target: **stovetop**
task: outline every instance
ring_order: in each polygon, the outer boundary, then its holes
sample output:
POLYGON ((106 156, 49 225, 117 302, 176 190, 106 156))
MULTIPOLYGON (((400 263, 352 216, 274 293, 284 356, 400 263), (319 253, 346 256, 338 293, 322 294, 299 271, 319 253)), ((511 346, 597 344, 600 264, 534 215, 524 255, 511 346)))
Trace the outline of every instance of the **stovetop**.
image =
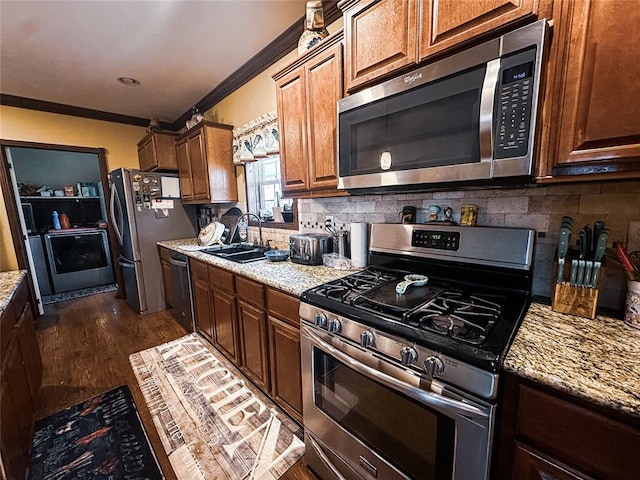
POLYGON ((302 301, 331 313, 345 317, 408 341, 461 360, 486 370, 497 371, 504 355, 530 303, 530 296, 532 235, 531 231, 508 229, 464 229, 460 227, 439 227, 445 231, 422 226, 374 225, 371 242, 370 266, 366 269, 303 292, 302 301), (402 294, 396 292, 396 286, 410 274, 426 275, 429 279, 424 286, 411 286, 402 294), (448 242, 441 249, 437 240, 433 241, 436 247, 424 248, 425 238, 427 243, 433 238, 448 238, 448 242), (527 247, 527 252, 514 251, 521 243, 527 247), (501 241, 511 247, 503 248, 501 241))

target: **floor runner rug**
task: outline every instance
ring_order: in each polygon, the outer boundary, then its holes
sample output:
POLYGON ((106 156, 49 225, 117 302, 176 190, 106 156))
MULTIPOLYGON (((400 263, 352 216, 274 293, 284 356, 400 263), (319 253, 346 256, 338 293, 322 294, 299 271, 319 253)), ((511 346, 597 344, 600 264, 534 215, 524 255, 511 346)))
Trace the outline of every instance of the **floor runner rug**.
POLYGON ((304 454, 303 432, 301 428, 237 371, 234 366, 196 334, 191 334, 171 342, 133 354, 129 359, 175 473, 179 479, 235 480, 244 479, 266 480, 277 479, 304 454))
POLYGON ((32 446, 31 466, 29 476, 29 480, 59 480, 82 479, 104 480, 119 479, 147 479, 151 480, 164 478, 146 436, 130 391, 126 385, 122 385, 36 422, 32 446))

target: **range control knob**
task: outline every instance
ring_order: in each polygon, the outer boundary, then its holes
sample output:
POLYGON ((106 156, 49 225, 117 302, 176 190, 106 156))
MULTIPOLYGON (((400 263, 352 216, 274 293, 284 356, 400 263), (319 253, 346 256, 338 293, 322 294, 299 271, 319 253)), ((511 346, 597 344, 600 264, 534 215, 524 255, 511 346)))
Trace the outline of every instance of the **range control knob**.
POLYGON ((315 315, 314 320, 314 324, 315 326, 324 327, 327 325, 327 318, 325 314, 321 312, 317 312, 315 315))
POLYGON ((400 350, 400 355, 401 363, 406 366, 414 364, 417 360, 418 356, 417 352, 414 347, 406 346, 400 350))
POLYGON ((434 377, 435 375, 439 375, 443 373, 445 368, 444 364, 441 359, 435 356, 431 356, 426 358, 424 362, 424 367, 430 377, 434 377))
POLYGON ((328 324, 328 328, 327 328, 330 333, 339 333, 341 330, 341 324, 340 320, 336 318, 331 318, 333 319, 330 319, 328 324))
POLYGON ((373 345, 374 337, 373 338, 373 333, 370 331, 362 331, 360 335, 360 345, 363 347, 368 347, 373 345))

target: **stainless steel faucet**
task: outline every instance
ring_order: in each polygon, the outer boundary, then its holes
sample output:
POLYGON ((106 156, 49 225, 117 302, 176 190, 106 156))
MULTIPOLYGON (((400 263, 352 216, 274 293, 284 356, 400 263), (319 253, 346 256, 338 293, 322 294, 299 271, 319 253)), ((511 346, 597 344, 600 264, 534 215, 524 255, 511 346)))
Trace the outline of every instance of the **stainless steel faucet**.
MULTIPOLYGON (((236 226, 241 222, 244 217, 252 216, 256 218, 258 220, 259 236, 259 243, 261 246, 264 245, 263 241, 261 223, 262 225, 262 221, 260 216, 255 214, 255 213, 248 212, 243 214, 238 218, 236 226)), ((247 225, 247 241, 249 237, 248 234, 248 223, 247 225)))

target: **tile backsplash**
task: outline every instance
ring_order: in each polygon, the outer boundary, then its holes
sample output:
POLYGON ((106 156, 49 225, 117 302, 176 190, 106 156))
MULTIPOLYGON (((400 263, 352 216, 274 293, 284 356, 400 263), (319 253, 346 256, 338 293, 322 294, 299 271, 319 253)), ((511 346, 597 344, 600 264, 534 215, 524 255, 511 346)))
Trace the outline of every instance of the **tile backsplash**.
MULTIPOLYGON (((298 227, 300 232, 323 232, 325 216, 333 216, 335 227, 349 231, 351 222, 386 223, 399 223, 402 208, 408 205, 416 207, 417 213, 416 217, 417 223, 425 223, 429 217, 428 206, 452 207, 454 221, 459 221, 461 205, 471 203, 479 206, 478 226, 489 226, 533 228, 537 232, 535 256, 533 294, 548 297, 550 293, 553 261, 558 238, 557 232, 563 215, 571 215, 575 221, 571 244, 575 245, 578 231, 586 224, 592 225, 597 220, 603 220, 610 230, 609 248, 614 241, 627 241, 629 222, 640 220, 640 181, 619 181, 615 182, 596 182, 510 188, 473 188, 458 190, 417 193, 350 196, 298 200, 298 227)), ((613 251, 609 249, 607 268, 599 305, 608 308, 621 309, 624 301, 626 278, 613 251)), ((294 232, 289 230, 263 229, 264 238, 272 238, 279 248, 286 248, 288 236, 294 232)))

